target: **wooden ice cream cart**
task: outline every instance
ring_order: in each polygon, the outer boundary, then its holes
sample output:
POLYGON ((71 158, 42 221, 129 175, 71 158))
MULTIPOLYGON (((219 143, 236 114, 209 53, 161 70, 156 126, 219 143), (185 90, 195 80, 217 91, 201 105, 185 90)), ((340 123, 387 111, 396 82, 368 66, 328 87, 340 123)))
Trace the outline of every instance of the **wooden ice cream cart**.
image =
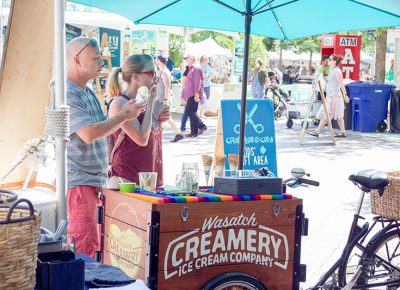
POLYGON ((299 283, 305 280, 305 266, 300 264, 301 235, 307 232, 307 221, 304 217, 301 200, 287 195, 253 196, 236 197, 211 194, 201 194, 196 197, 164 197, 153 194, 129 193, 121 193, 117 191, 104 190, 105 201, 104 218, 103 262, 119 267, 130 276, 146 281, 150 289, 202 289, 209 282, 225 273, 234 272, 244 273, 259 281, 267 290, 280 290, 299 289, 299 283))

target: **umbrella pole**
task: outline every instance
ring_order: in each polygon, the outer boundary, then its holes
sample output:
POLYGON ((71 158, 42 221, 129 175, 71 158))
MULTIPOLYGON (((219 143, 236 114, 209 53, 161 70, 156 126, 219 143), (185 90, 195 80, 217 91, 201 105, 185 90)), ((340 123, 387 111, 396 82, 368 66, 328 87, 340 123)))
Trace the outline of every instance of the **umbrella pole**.
MULTIPOLYGON (((65 82, 65 20, 64 1, 58 0, 54 0, 54 36, 55 82, 55 107, 57 108, 66 105, 65 82)), ((65 219, 67 215, 66 204, 66 198, 65 198, 67 189, 66 180, 67 176, 66 155, 66 141, 61 137, 56 137, 56 186, 57 208, 57 225, 61 219, 65 219)))
POLYGON ((243 69, 242 78, 242 91, 241 100, 240 123, 239 146, 239 160, 238 169, 242 170, 244 165, 243 163, 244 155, 243 157, 244 151, 244 145, 245 127, 246 105, 247 86, 248 80, 248 69, 249 47, 250 37, 252 17, 251 0, 246 0, 245 25, 244 51, 243 69))

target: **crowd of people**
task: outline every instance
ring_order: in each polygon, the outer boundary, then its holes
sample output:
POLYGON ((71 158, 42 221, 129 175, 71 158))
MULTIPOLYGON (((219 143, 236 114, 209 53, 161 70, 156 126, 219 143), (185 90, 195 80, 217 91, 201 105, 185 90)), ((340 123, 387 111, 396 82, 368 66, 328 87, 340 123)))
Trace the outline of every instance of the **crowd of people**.
MULTIPOLYGON (((207 130, 198 113, 199 105, 210 98, 211 72, 208 56, 202 56, 197 64, 195 56, 188 54, 185 58, 185 70, 182 77, 182 98, 186 103, 182 117, 180 130, 171 118, 168 104, 170 99, 171 73, 168 66, 168 59, 162 55, 155 57, 145 54, 130 55, 122 65, 111 72, 107 84, 110 101, 107 116, 103 111, 96 95, 86 84, 100 75, 103 64, 99 47, 95 40, 84 37, 79 37, 70 41, 67 45, 67 101, 70 108, 70 141, 67 146, 68 154, 68 181, 67 204, 69 220, 68 237, 76 243, 76 251, 94 257, 99 248, 99 236, 96 215, 96 208, 100 201, 99 196, 105 187, 116 188, 121 181, 139 183, 138 172, 157 172, 157 186, 163 185, 162 138, 163 123, 168 124, 176 134, 172 142, 177 142, 185 138, 196 138, 207 130), (150 92, 144 101, 137 99, 138 93, 143 86, 150 92), (188 118, 190 122, 190 132, 183 136, 188 118)), ((336 55, 323 56, 321 65, 316 71, 316 76, 325 82, 326 99, 329 115, 327 117, 321 108, 317 116, 321 121, 317 129, 308 133, 317 138, 329 117, 337 120, 341 131, 336 137, 345 137, 343 116, 344 102, 349 102, 343 83, 342 73, 338 67, 343 57, 336 55)), ((250 75, 253 98, 268 98, 267 89, 272 81, 281 81, 283 75, 266 69, 262 60, 258 58, 250 75)))

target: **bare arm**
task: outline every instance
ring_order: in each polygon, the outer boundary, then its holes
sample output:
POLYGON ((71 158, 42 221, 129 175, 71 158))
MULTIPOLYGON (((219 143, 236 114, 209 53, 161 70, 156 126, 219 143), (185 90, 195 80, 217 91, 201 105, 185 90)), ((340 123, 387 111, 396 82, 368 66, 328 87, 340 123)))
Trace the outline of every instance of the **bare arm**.
POLYGON ((101 122, 98 122, 80 129, 76 133, 85 143, 90 144, 94 141, 101 138, 105 137, 111 134, 116 131, 123 122, 136 118, 140 114, 143 109, 143 106, 137 106, 134 100, 131 100, 122 107, 117 114, 106 120, 101 122))
MULTIPOLYGON (((136 143, 141 146, 146 146, 148 142, 151 130, 152 120, 153 104, 155 96, 155 88, 152 88, 151 93, 148 98, 147 108, 143 120, 141 124, 137 119, 130 120, 125 122, 120 125, 121 129, 136 143)), ((110 108, 109 115, 112 116, 117 115, 121 109, 124 103, 124 100, 118 99, 112 103, 110 108)))
POLYGON ((171 79, 169 74, 164 72, 161 74, 161 78, 163 82, 165 87, 164 92, 164 100, 168 100, 170 95, 170 87, 171 79))
POLYGON ((350 102, 350 100, 347 94, 345 87, 344 88, 343 76, 341 72, 337 72, 335 76, 338 83, 339 83, 341 92, 343 96, 345 102, 348 103, 350 102))

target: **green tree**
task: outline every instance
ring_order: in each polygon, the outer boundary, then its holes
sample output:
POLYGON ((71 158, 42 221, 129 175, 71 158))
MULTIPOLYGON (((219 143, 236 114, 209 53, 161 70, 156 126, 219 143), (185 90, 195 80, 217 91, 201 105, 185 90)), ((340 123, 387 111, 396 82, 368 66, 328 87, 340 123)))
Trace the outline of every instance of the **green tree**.
POLYGON ((215 41, 220 45, 227 48, 232 52, 234 51, 235 47, 235 43, 233 39, 224 35, 218 35, 217 37, 216 35, 215 41))
POLYGON ((265 64, 268 59, 264 43, 263 42, 263 38, 265 37, 260 36, 252 35, 250 36, 249 55, 249 69, 253 67, 255 63, 258 58, 262 59, 265 64))
POLYGON ((299 49, 297 50, 300 54, 304 52, 309 53, 310 58, 309 59, 309 70, 311 73, 312 65, 312 59, 313 53, 320 51, 320 36, 310 36, 312 37, 307 37, 294 40, 293 43, 299 49))
POLYGON ((272 38, 268 37, 264 37, 262 41, 264 45, 266 50, 269 51, 275 51, 276 47, 275 42, 276 44, 276 40, 272 38))
POLYGON ((288 41, 280 40, 275 44, 277 49, 278 51, 279 49, 279 57, 278 68, 281 70, 283 70, 282 58, 283 50, 291 49, 291 48, 295 47, 293 41, 288 41))
POLYGON ((175 67, 180 67, 183 61, 184 44, 184 40, 182 36, 177 35, 173 34, 169 34, 169 58, 171 58, 174 63, 175 67))

